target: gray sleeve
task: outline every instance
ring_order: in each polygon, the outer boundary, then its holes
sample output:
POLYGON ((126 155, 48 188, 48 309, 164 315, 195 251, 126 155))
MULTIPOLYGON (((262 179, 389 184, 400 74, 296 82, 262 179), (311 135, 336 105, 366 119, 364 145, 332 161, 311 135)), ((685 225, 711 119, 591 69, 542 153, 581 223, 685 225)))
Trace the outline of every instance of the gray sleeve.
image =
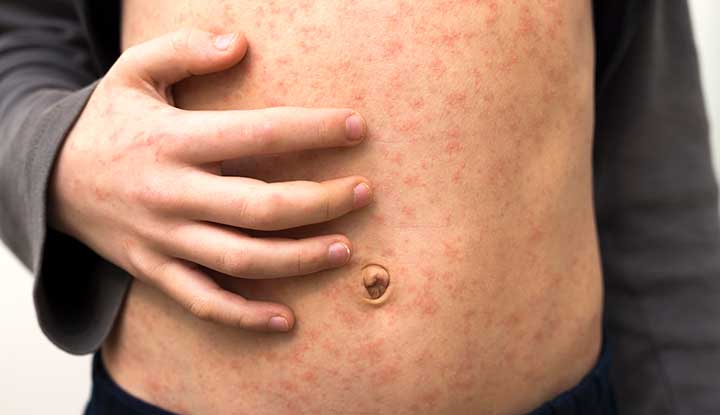
POLYGON ((3 241, 35 276, 35 303, 41 328, 57 346, 74 353, 89 353, 109 329, 114 310, 118 307, 126 280, 111 276, 104 282, 89 279, 89 269, 96 266, 97 256, 79 242, 48 227, 46 223, 46 190, 54 161, 67 133, 83 108, 93 89, 98 74, 93 71, 86 37, 70 0, 5 0, 0 5, 0 235, 3 241))
POLYGON ((628 31, 598 92, 595 155, 595 190, 598 226, 606 287, 605 319, 613 356, 611 372, 621 415, 707 414, 720 411, 720 227, 718 219, 718 193, 709 150, 708 129, 691 26, 686 2, 677 0, 636 1, 624 23, 628 31))

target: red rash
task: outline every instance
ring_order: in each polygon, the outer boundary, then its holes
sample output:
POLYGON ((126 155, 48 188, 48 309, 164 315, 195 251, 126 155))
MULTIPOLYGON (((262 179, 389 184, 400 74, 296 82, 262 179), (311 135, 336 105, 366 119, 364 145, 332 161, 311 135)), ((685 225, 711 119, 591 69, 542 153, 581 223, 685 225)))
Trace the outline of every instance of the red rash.
POLYGON ((467 98, 466 94, 461 92, 457 92, 448 95, 445 100, 445 104, 453 109, 461 109, 466 108, 466 104, 467 98))
POLYGON ((458 184, 460 181, 463 175, 466 165, 466 161, 463 161, 460 165, 455 171, 452 176, 452 182, 456 184, 458 184))
POLYGON ((380 367, 372 376, 373 381, 372 383, 380 386, 388 384, 393 383, 402 372, 396 364, 391 363, 380 367))
POLYGON ((403 206, 401 210, 403 216, 410 218, 415 219, 415 209, 409 206, 403 206))
POLYGON ((413 110, 417 111, 421 109, 425 106, 425 101, 421 98, 416 98, 412 100, 411 99, 410 106, 413 110))
POLYGON ((420 175, 408 175, 410 176, 406 176, 403 180, 403 184, 404 184, 409 187, 414 187, 425 186, 425 185, 422 181, 421 183, 420 175))
POLYGON ((400 54, 403 50, 403 44, 399 41, 393 40, 385 43, 384 49, 383 58, 388 59, 396 59, 400 54))
POLYGON ((419 119, 413 118, 397 124, 394 129, 397 133, 406 134, 410 134, 416 132, 420 128, 421 122, 419 119))
POLYGON ((460 141, 456 139, 452 139, 452 140, 447 141, 445 148, 446 153, 449 155, 453 155, 457 153, 462 150, 463 146, 461 142, 460 141))
POLYGON ((398 152, 394 152, 388 157, 390 161, 391 161, 399 166, 402 166, 404 161, 404 156, 402 153, 398 152))
POLYGON ((460 259, 463 251, 457 247, 452 243, 445 241, 442 242, 443 248, 443 253, 447 258, 452 259, 460 259))
POLYGON ((421 287, 419 292, 416 296, 414 301, 412 304, 413 309, 429 316, 435 314, 439 308, 439 304, 433 292, 434 288, 430 280, 426 280, 421 287))

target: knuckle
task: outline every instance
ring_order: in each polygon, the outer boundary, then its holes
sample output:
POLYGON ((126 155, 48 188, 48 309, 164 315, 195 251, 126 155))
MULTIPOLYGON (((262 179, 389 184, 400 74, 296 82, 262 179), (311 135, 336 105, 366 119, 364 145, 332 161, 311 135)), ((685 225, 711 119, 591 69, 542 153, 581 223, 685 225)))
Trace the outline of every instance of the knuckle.
POLYGON ((131 188, 129 198, 132 202, 136 203, 150 210, 157 211, 166 211, 171 210, 180 203, 178 194, 173 190, 173 186, 167 186, 160 180, 150 178, 150 179, 141 182, 131 188))
POLYGON ((305 211, 312 212, 312 217, 317 219, 326 221, 334 217, 335 209, 333 205, 332 190, 325 185, 320 183, 309 181, 299 181, 298 184, 300 184, 307 190, 307 194, 312 196, 303 199, 303 208, 305 211))
POLYGON ((129 200, 143 206, 154 205, 157 195, 158 190, 151 183, 143 182, 131 187, 129 191, 129 200))
POLYGON ((146 256, 138 244, 130 240, 125 240, 122 244, 124 252, 128 265, 127 271, 136 278, 143 279, 151 278, 151 268, 148 263, 146 256))
POLYGON ((120 78, 125 78, 127 74, 133 74, 139 71, 141 66, 139 57, 142 45, 132 45, 123 52, 121 54, 105 78, 109 79, 120 78))
POLYGON ((248 213, 251 208, 249 199, 246 197, 242 197, 238 199, 237 204, 237 210, 239 213, 239 217, 246 221, 248 217, 248 213))
POLYGON ((250 134, 251 138, 257 141, 260 149, 266 150, 272 148, 279 138, 277 132, 277 124, 271 120, 264 120, 253 125, 252 130, 250 134))
POLYGON ((319 142, 327 142, 330 138, 331 130, 329 122, 325 119, 322 119, 317 122, 316 127, 316 137, 319 142))
POLYGON ((129 47, 122 52, 117 61, 117 64, 123 65, 127 65, 127 64, 131 65, 135 62, 137 62, 138 56, 139 51, 142 46, 140 44, 136 44, 129 47))
POLYGON ((280 212, 286 209, 287 201, 284 195, 278 193, 273 193, 256 199, 252 202, 246 200, 245 204, 251 206, 245 209, 246 218, 249 222, 258 227, 264 229, 274 229, 279 218, 280 212))
POLYGON ((295 257, 296 257, 295 271, 296 275, 302 275, 311 272, 317 268, 316 264, 318 263, 317 255, 307 249, 307 248, 302 247, 297 250, 295 257))
POLYGON ((154 137, 149 139, 149 144, 152 148, 155 157, 155 161, 168 160, 174 159, 187 147, 190 140, 189 134, 181 130, 178 126, 181 122, 177 122, 173 125, 169 124, 174 121, 178 121, 179 110, 173 107, 162 107, 155 109, 158 115, 162 120, 167 120, 168 125, 158 125, 158 130, 154 135, 154 137))
POLYGON ((140 246, 138 243, 135 249, 128 249, 126 256, 129 268, 127 271, 136 278, 149 282, 159 283, 168 273, 168 268, 174 264, 173 260, 168 259, 162 260, 158 260, 149 248, 140 246))
POLYGON ((224 272, 237 277, 243 276, 245 274, 252 268, 252 260, 244 249, 240 248, 241 249, 226 250, 222 253, 219 259, 219 265, 224 272))
POLYGON ((295 274, 297 275, 301 275, 303 271, 304 267, 304 265, 303 267, 305 255, 302 249, 298 249, 296 253, 295 264, 295 274))
POLYGON ((259 228, 264 229, 272 228, 276 215, 276 208, 267 204, 260 204, 251 210, 249 217, 249 221, 254 225, 259 228))
POLYGON ((205 296, 197 295, 190 300, 186 306, 190 313, 200 320, 209 321, 213 320, 215 315, 213 309, 213 305, 212 301, 205 296))
POLYGON ((242 328, 249 327, 248 320, 248 315, 244 312, 236 316, 234 320, 235 320, 235 323, 237 326, 242 328))
POLYGON ((174 53, 182 54, 187 52, 190 47, 190 42, 193 35, 194 29, 188 28, 183 28, 174 32, 170 37, 170 45, 174 53))
POLYGON ((332 199, 330 190, 323 186, 320 186, 320 201, 322 208, 323 217, 325 221, 332 219, 334 216, 334 210, 332 204, 332 199))

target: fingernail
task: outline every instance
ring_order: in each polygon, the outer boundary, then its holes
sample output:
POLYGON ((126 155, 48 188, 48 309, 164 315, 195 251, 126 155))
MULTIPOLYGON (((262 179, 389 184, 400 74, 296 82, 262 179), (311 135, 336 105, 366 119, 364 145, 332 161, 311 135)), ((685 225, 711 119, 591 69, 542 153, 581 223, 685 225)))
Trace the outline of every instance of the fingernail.
POLYGON ((215 37, 214 43, 216 48, 223 51, 228 49, 230 47, 237 37, 237 33, 229 33, 225 34, 222 34, 215 37))
POLYGON ((349 140, 356 141, 360 140, 364 137, 365 133, 365 123, 362 117, 356 114, 354 114, 346 118, 346 133, 349 140))
POLYGON ((328 249, 328 254, 330 262, 334 265, 344 265, 348 260, 350 256, 350 250, 346 244, 337 242, 330 245, 328 249))
POLYGON ((372 193, 370 188, 368 184, 363 182, 354 187, 354 207, 356 208, 364 206, 370 203, 372 197, 372 193))
POLYGON ((289 325, 287 319, 281 316, 274 316, 269 319, 268 326, 271 330, 278 331, 288 331, 289 325))

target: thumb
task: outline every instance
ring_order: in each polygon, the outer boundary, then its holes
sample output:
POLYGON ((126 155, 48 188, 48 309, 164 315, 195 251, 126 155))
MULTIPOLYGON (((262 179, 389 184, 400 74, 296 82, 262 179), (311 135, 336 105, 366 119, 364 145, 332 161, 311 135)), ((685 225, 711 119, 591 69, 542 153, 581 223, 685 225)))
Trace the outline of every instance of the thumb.
POLYGON ((227 69, 238 63, 245 55, 247 48, 247 41, 241 33, 216 34, 196 29, 181 29, 128 48, 121 56, 116 65, 120 71, 129 76, 138 77, 151 84, 163 88, 171 85, 191 76, 207 74, 227 69))

